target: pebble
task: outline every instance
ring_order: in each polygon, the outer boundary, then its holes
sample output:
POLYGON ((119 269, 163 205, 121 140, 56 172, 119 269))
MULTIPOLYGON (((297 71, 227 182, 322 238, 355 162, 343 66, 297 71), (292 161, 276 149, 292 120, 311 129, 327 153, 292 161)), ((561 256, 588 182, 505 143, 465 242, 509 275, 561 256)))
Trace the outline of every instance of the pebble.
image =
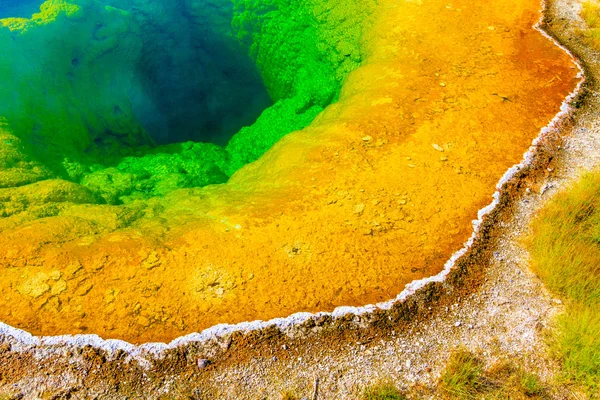
POLYGON ((207 359, 199 359, 197 362, 198 368, 203 369, 209 366, 211 362, 207 359))
POLYGON ((454 326, 456 327, 460 327, 461 326, 461 322, 459 321, 455 323, 454 326))

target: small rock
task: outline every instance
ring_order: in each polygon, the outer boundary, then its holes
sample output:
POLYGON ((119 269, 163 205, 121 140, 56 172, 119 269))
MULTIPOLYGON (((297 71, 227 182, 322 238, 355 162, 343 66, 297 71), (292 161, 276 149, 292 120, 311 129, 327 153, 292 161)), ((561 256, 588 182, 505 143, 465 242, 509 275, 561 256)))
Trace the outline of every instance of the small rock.
POLYGON ((288 350, 288 346, 284 344, 283 346, 282 344, 282 349, 284 350, 288 350))
POLYGON ((51 294, 54 295, 59 295, 63 293, 67 290, 67 284, 64 280, 60 279, 52 286, 51 290, 51 294))
POLYGON ((90 292, 93 287, 93 284, 89 282, 88 282, 86 283, 85 283, 77 289, 76 294, 83 297, 84 296, 85 296, 90 292))
POLYGON ((442 148, 440 145, 434 143, 433 145, 432 143, 432 146, 435 150, 440 152, 444 152, 443 146, 442 148))
POLYGON ((50 285, 46 283, 49 279, 48 275, 40 272, 19 286, 17 289, 20 294, 29 296, 35 299, 40 297, 51 289, 50 285))
POLYGON ((365 142, 370 142, 372 139, 372 137, 370 136, 366 136, 361 139, 365 142))
POLYGON ((199 359, 197 362, 198 368, 203 369, 207 367, 211 364, 210 360, 206 359, 199 359))
POLYGON ((540 190, 540 194, 542 195, 546 193, 549 190, 555 187, 554 186, 554 185, 550 183, 546 183, 548 184, 543 185, 541 189, 540 190))
POLYGON ((456 327, 460 327, 461 326, 461 322, 459 321, 458 321, 453 325, 456 327))
POLYGON ((53 280, 57 281, 62 277, 62 273, 59 271, 58 270, 51 272, 49 275, 49 277, 53 280))
POLYGON ((148 318, 144 316, 140 316, 139 318, 138 316, 137 322, 143 327, 149 327, 149 326, 151 322, 148 318))
POLYGON ((365 205, 363 204, 359 204, 355 206, 354 211, 355 214, 362 214, 365 208, 365 205))

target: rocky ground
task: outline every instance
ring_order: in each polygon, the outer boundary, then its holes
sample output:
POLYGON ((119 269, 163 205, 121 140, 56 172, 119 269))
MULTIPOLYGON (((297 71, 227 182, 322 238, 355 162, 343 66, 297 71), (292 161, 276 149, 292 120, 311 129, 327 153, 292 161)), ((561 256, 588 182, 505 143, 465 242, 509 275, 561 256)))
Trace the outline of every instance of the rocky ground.
POLYGON ((333 323, 316 321, 305 329, 281 331, 277 329, 229 336, 226 340, 214 339, 212 348, 191 343, 166 351, 159 358, 143 352, 134 358, 123 352, 110 352, 90 347, 26 346, 7 336, 0 338, 0 393, 12 398, 186 398, 277 399, 287 392, 309 399, 314 395, 315 380, 319 381, 318 398, 360 398, 364 387, 388 378, 415 398, 439 398, 438 381, 451 353, 460 347, 472 351, 490 365, 506 359, 517 362, 549 384, 549 396, 556 399, 579 398, 578 389, 551 385, 559 367, 547 353, 543 334, 551 326, 552 316, 561 311, 561 303, 549 294, 528 267, 528 256, 522 244, 530 220, 537 210, 560 189, 566 187, 585 171, 596 167, 600 162, 600 93, 597 80, 600 76, 600 56, 589 49, 577 34, 581 24, 578 14, 579 0, 551 0, 548 5, 545 29, 578 56, 588 78, 578 97, 573 100, 574 112, 539 143, 531 166, 523 169, 503 188, 500 204, 484 223, 474 247, 456 267, 445 283, 429 287, 403 306, 373 317, 347 319, 333 323))

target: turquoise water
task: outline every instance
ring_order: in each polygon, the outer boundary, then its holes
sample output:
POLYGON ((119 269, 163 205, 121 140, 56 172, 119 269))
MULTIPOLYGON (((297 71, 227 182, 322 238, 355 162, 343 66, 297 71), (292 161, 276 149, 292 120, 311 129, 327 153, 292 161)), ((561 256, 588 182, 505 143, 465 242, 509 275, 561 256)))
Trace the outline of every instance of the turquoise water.
MULTIPOLYGON (((48 18, 20 29, 18 23, 0 31, 0 113, 26 146, 27 155, 49 168, 28 181, 50 174, 79 183, 113 205, 168 193, 178 188, 200 187, 224 182, 242 166, 257 159, 285 134, 304 128, 335 98, 343 77, 352 64, 336 67, 331 62, 341 59, 336 43, 348 44, 346 29, 323 44, 315 38, 315 21, 313 13, 281 0, 282 11, 270 0, 69 0, 72 18, 52 17, 55 12, 48 12, 48 18)), ((15 6, 23 11, 28 3, 0 0, 5 14, 14 15, 15 6)), ((50 11, 57 11, 61 2, 47 2, 50 11)), ((14 184, 23 184, 18 176, 14 184)))
POLYGON ((31 15, 39 11, 39 7, 43 2, 43 0, 0 0, 0 18, 13 17, 31 17, 31 15))

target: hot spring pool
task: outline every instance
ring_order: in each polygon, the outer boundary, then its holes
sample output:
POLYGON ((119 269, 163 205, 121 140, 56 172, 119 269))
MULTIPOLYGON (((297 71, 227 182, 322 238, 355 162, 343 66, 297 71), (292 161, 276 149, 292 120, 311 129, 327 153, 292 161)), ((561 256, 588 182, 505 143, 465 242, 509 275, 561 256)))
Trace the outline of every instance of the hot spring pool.
POLYGON ((0 20, 0 320, 38 335, 89 333, 136 342, 164 341, 218 324, 282 317, 301 311, 329 311, 338 306, 375 303, 395 297, 409 281, 438 273, 471 234, 471 221, 490 200, 496 184, 509 167, 519 162, 532 141, 555 114, 577 80, 569 57, 532 27, 540 17, 538 0, 438 1, 360 0, 261 1, 257 0, 153 0, 55 0, 45 2, 30 20, 27 13, 0 20))

